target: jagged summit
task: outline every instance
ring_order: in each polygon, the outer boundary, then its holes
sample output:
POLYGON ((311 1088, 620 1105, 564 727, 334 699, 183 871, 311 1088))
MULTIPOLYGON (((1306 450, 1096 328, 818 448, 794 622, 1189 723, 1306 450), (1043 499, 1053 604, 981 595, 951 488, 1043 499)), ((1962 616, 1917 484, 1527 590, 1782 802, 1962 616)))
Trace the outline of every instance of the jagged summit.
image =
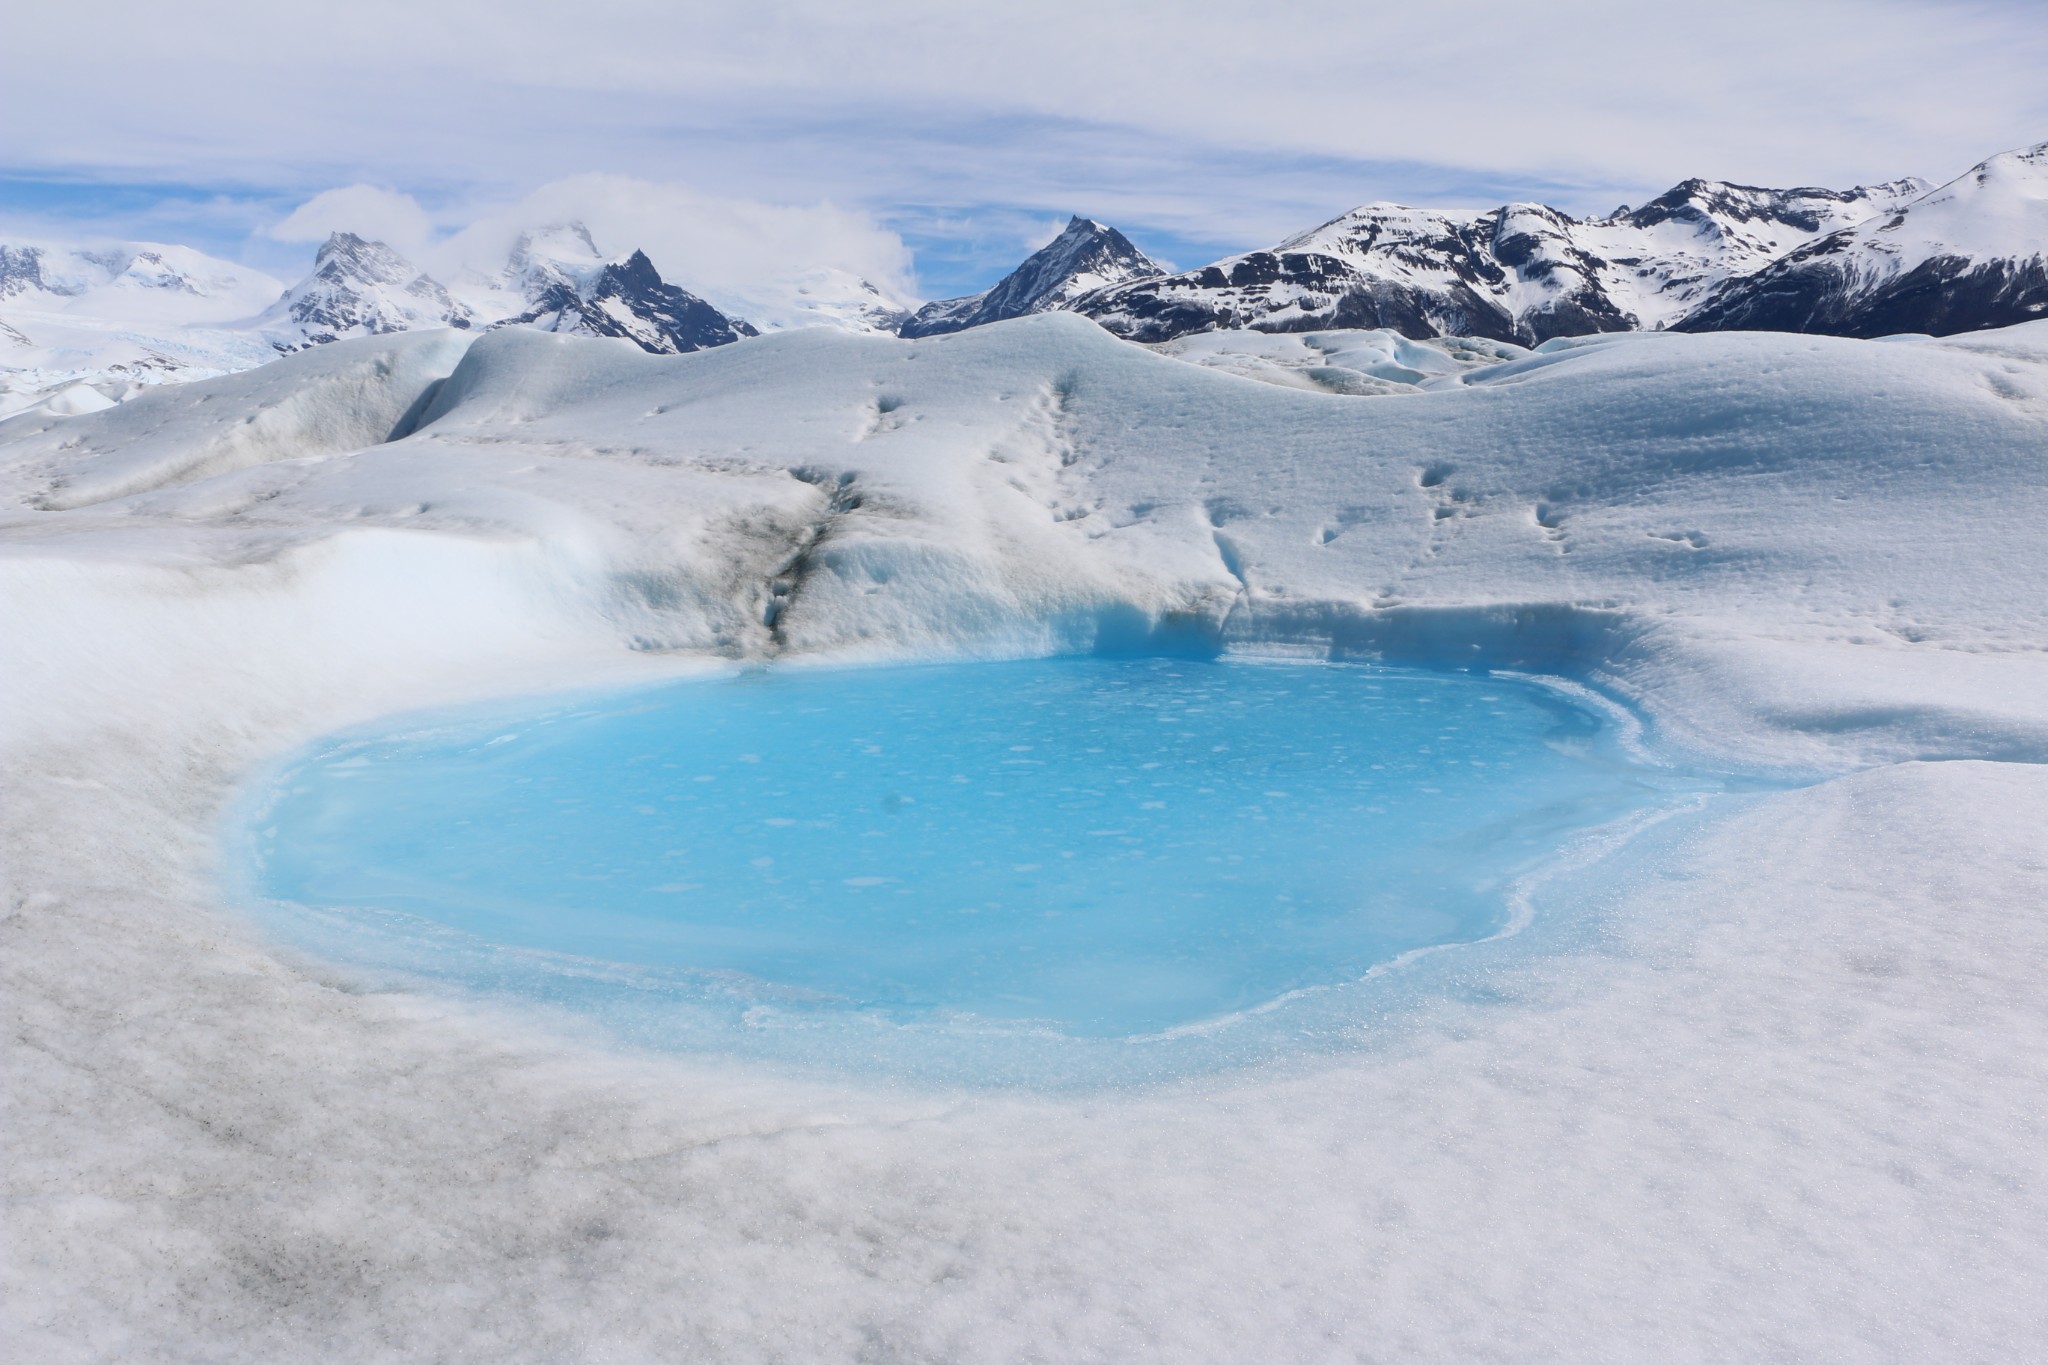
POLYGON ((926 304, 900 326, 900 336, 917 337, 951 332, 1000 320, 1069 307, 1079 298, 1104 287, 1165 274, 1164 269, 1138 249, 1119 231, 1100 222, 1075 216, 1054 240, 1031 255, 1014 271, 984 293, 926 304))
POLYGON ((544 268, 527 267, 537 291, 527 312, 501 321, 495 326, 528 326, 561 333, 625 338, 652 353, 674 354, 723 345, 758 333, 746 321, 730 317, 692 293, 664 281, 645 252, 636 250, 622 260, 603 264, 582 284, 552 261, 544 268))
POLYGON ((757 333, 747 322, 728 315, 697 296, 664 280, 648 256, 637 249, 618 259, 605 258, 586 225, 574 220, 537 227, 521 234, 493 286, 512 302, 499 304, 502 317, 492 326, 528 326, 561 333, 625 338, 651 353, 676 354, 725 344, 757 333))
POLYGON ((569 221, 522 233, 501 270, 487 278, 471 274, 450 291, 385 244, 344 232, 335 233, 321 249, 311 275, 287 292, 268 318, 280 349, 295 349, 348 336, 446 326, 455 328, 525 326, 566 333, 625 338, 653 353, 679 353, 724 344, 755 333, 751 327, 663 279, 643 251, 607 262, 583 224, 569 221))
POLYGON ((1821 235, 1890 210, 1926 192, 1929 183, 1912 177, 1843 191, 1812 187, 1780 190, 1694 178, 1637 208, 1620 210, 1604 219, 1582 225, 1577 236, 1614 265, 1603 284, 1618 307, 1645 327, 1671 327, 1726 281, 1756 272, 1771 261, 1821 235))
POLYGON ((1832 231, 1923 195, 1933 186, 1915 176, 1844 191, 1815 187, 1772 189, 1698 178, 1688 179, 1632 211, 1625 205, 1604 221, 1622 221, 1645 230, 1673 219, 1724 235, 1732 224, 1775 224, 1808 234, 1832 231))
POLYGON ((289 289, 264 319, 277 333, 274 344, 281 350, 299 349, 348 337, 436 327, 470 328, 478 319, 442 285, 387 244, 337 230, 320 248, 311 274, 289 289))
POLYGON ((1750 275, 1727 283, 1679 325, 1682 330, 1782 330, 1870 337, 1910 331, 1943 334, 2007 325, 2048 315, 2048 142, 1991 157, 1964 175, 1897 207, 1811 241, 1750 275))

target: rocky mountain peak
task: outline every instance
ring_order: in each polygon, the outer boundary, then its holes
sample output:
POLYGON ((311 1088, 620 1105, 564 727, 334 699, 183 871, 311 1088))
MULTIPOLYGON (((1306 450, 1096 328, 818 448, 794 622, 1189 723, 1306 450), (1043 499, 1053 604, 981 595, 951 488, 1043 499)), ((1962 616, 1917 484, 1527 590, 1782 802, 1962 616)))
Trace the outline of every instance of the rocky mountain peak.
POLYGON ((610 263, 604 267, 603 277, 611 289, 619 292, 632 291, 645 292, 668 287, 646 253, 635 248, 624 260, 610 263))
POLYGON ((581 282, 564 273, 537 289, 526 312, 494 325, 527 326, 560 333, 623 338, 656 355, 682 353, 723 345, 758 333, 742 319, 732 318, 704 300, 664 280, 646 253, 636 249, 624 258, 605 263, 581 282))
POLYGON ((50 291, 43 275, 43 252, 37 247, 22 247, 0 244, 0 300, 35 291, 50 291))
POLYGON ((313 274, 316 278, 339 279, 349 278, 372 283, 405 285, 423 277, 422 273, 401 255, 383 242, 366 239, 350 232, 336 231, 331 234, 317 252, 313 274))
POLYGON ((1034 252, 1010 274, 984 293, 927 304, 902 324, 899 335, 917 337, 944 333, 1029 314, 1065 308, 1092 292, 1132 280, 1160 276, 1166 272, 1113 227, 1075 215, 1053 240, 1034 252))
POLYGON ((386 243, 338 230, 319 248, 312 273, 288 290, 264 319, 277 334, 274 344, 281 350, 296 350, 350 336, 381 334, 430 327, 469 328, 477 322, 473 313, 443 286, 386 243))

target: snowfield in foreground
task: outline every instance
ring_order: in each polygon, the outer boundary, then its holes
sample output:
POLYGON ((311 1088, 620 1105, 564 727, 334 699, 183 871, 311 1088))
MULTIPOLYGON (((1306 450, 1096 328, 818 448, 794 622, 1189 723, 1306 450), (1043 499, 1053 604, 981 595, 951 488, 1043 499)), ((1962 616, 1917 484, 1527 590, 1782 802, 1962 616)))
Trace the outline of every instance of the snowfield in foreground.
POLYGON ((1942 340, 1628 333, 1408 366, 1392 344, 1314 345, 1379 381, 1356 395, 1287 386, 1309 353, 1159 355, 1052 314, 916 342, 801 330, 683 356, 647 356, 622 343, 510 331, 347 341, 236 376, 150 392, 102 413, 0 422, 0 872, 5 874, 5 1338, 19 1359, 1645 1359, 2015 1360, 2048 1335, 2048 767, 2048 323, 1942 340), (1500 970, 1481 999, 1446 1000, 1370 1031, 1340 1060, 1085 1097, 911 1092, 791 1079, 703 1060, 622 1055, 567 1025, 419 995, 362 993, 341 976, 272 956, 219 895, 216 824, 237 781, 297 742, 387 711, 493 694, 677 675, 733 659, 864 660, 1218 647, 1565 674, 1628 700, 1670 745, 1825 779, 1636 854, 1590 949, 1500 970))

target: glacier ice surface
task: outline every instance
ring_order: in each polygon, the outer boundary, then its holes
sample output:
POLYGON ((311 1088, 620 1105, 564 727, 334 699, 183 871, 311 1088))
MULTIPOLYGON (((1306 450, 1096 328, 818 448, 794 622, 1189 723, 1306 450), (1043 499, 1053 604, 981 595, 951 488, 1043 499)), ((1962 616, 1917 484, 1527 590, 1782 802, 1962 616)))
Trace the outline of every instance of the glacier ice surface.
POLYGON ((1548 348, 1390 399, 1305 391, 1182 363, 1054 314, 919 342, 799 331, 673 358, 594 340, 511 333, 372 338, 70 417, 36 412, 0 424, 0 996, 7 1004, 4 1337, 22 1358, 1417 1358, 2021 1358, 2044 1336, 2048 926, 2048 664, 2048 324, 1886 344, 1785 334, 1620 335, 1548 348), (626 1053, 554 1017, 361 984, 275 952, 224 908, 213 831, 236 784, 296 744, 403 709, 694 676, 748 661, 893 662, 1165 649, 1257 652, 1560 675, 1623 697, 1674 750, 1828 778, 1633 850, 1584 943, 1494 968, 1309 1068, 1253 1068, 1085 1098, 796 1079, 735 1063, 626 1053))

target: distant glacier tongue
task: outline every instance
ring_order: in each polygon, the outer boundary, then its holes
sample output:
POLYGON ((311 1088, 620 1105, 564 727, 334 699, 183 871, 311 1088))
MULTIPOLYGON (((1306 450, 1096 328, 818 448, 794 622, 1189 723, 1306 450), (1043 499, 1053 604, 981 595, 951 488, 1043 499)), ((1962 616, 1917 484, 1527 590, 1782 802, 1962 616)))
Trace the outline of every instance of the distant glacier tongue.
POLYGON ((471 977, 575 1006, 604 993, 593 982, 657 983, 685 1012, 723 1009, 736 1031, 778 1020, 861 1016, 874 1025, 1103 1040, 1148 1036, 1266 1005, 1301 989, 1351 982, 1413 950, 1495 936, 1511 916, 1509 883, 1577 832, 1659 799, 1670 781, 1626 760, 1600 717, 1552 690, 1513 679, 1348 666, 1058 658, 1025 662, 750 673, 532 709, 451 715, 331 741, 283 772, 251 837, 256 892, 295 907, 337 907, 360 924, 432 925, 426 936, 339 938, 391 966, 391 942, 415 943, 419 972, 471 977), (527 964, 510 972, 503 956, 451 950, 482 942, 527 964))

